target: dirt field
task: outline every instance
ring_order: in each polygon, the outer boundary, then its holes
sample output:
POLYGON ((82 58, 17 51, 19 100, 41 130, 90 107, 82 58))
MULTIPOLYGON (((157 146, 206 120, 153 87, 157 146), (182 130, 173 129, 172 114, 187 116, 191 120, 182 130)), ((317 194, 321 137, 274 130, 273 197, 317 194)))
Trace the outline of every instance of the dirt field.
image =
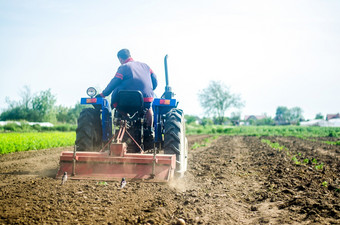
MULTIPOLYGON (((302 158, 316 159, 324 164, 322 169, 317 170, 313 164, 296 165, 285 152, 272 149, 258 137, 234 137, 222 136, 205 146, 189 151, 189 169, 184 179, 165 184, 127 182, 125 189, 119 189, 119 182, 107 182, 108 185, 100 185, 93 181, 69 181, 61 187, 60 181, 53 178, 57 172, 60 151, 73 149, 71 148, 42 150, 17 153, 0 156, 0 224, 177 224, 181 218, 188 224, 340 224, 340 146, 332 146, 316 141, 311 141, 290 137, 275 137, 265 138, 285 146, 292 152, 302 158)), ((204 136, 190 136, 189 141, 190 145, 203 140, 204 136)))

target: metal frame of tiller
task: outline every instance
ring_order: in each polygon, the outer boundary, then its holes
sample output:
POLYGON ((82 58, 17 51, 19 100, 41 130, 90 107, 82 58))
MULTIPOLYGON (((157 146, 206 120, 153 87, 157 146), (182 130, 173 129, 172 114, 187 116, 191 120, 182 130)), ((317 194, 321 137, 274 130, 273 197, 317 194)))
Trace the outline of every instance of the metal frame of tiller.
POLYGON ((65 171, 71 174, 70 179, 108 180, 115 180, 123 178, 134 180, 140 180, 154 182, 167 182, 174 176, 174 172, 176 165, 176 155, 162 154, 156 154, 156 148, 153 149, 153 154, 145 154, 142 148, 132 137, 127 130, 127 121, 121 120, 120 128, 116 137, 113 136, 104 146, 99 152, 85 152, 77 151, 76 145, 73 151, 62 151, 60 158, 60 168, 56 177, 61 178, 65 171), (122 141, 125 134, 126 133, 140 149, 142 153, 127 153, 127 144, 122 141), (109 146, 108 150, 104 150, 108 147, 109 146))
POLYGON ((114 180, 124 178, 134 180, 133 179, 154 182, 167 182, 173 177, 176 164, 176 155, 157 154, 156 156, 155 149, 153 154, 136 153, 127 153, 127 143, 121 142, 125 132, 126 132, 126 123, 123 124, 119 130, 116 141, 113 143, 109 144, 109 150, 96 152, 82 152, 76 151, 76 145, 73 151, 65 151, 61 153, 60 160, 60 168, 57 175, 57 179, 61 177, 65 171, 71 174, 70 179, 110 180, 114 180))

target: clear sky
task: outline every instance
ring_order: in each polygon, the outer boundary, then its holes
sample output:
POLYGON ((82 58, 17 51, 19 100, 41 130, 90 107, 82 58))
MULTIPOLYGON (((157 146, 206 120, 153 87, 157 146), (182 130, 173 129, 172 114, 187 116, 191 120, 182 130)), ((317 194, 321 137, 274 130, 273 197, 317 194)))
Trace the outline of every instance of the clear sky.
MULTIPOLYGON (((127 47, 135 60, 146 62, 155 72, 159 79, 158 96, 163 93, 165 84, 163 58, 168 53, 169 81, 180 102, 179 106, 187 114, 203 116, 203 111, 199 104, 197 92, 207 86, 210 80, 219 80, 229 86, 232 92, 240 94, 246 105, 241 110, 243 116, 249 114, 259 115, 264 113, 273 117, 278 106, 299 107, 303 109, 305 118, 313 118, 319 111, 323 114, 340 112, 340 1, 336 0, 246 0, 220 0, 125 0, 98 1, 80 0, 0 0, 0 109, 6 108, 5 97, 9 96, 11 100, 19 100, 24 85, 28 85, 33 93, 49 89, 57 96, 57 105, 71 106, 85 96, 87 87, 94 86, 100 89, 104 89, 115 73, 120 64, 116 56, 117 51, 127 47)), ((227 111, 228 116, 235 110, 227 111)))

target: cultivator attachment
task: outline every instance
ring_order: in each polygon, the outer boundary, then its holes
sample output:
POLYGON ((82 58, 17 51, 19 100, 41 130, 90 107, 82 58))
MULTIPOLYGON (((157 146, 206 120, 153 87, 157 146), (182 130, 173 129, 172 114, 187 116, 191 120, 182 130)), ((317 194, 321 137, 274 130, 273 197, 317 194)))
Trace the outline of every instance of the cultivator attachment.
POLYGON ((121 143, 124 133, 129 133, 125 130, 126 126, 122 126, 118 135, 116 143, 111 143, 109 149, 109 150, 97 152, 80 152, 75 150, 62 152, 60 158, 60 167, 58 172, 56 178, 61 178, 65 171, 72 176, 68 176, 71 179, 108 180, 115 180, 123 178, 134 180, 140 180, 154 182, 167 182, 173 177, 176 164, 176 155, 164 154, 144 154, 144 152, 138 153, 127 153, 127 147, 126 143, 121 143))
POLYGON ((171 155, 157 154, 155 158, 153 154, 126 153, 126 143, 120 144, 112 144, 109 151, 103 152, 79 152, 65 151, 61 153, 60 160, 60 168, 57 174, 57 178, 61 178, 65 171, 71 174, 70 179, 109 180, 113 180, 120 179, 124 177, 127 179, 148 181, 153 182, 167 182, 173 177, 176 164, 176 155, 171 155), (118 149, 123 150, 117 155, 113 154, 118 149))

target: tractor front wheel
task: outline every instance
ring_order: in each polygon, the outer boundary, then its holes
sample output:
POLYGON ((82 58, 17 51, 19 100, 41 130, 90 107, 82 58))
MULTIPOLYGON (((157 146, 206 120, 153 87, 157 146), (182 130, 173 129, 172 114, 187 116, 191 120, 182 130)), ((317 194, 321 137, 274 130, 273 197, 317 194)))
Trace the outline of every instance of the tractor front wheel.
POLYGON ((184 114, 182 110, 178 109, 171 109, 166 115, 164 127, 165 130, 164 135, 164 154, 176 154, 176 173, 181 177, 183 176, 187 169, 188 143, 187 139, 185 136, 185 125, 184 114))
POLYGON ((75 143, 78 151, 94 151, 98 150, 101 146, 102 132, 100 114, 100 110, 92 108, 86 108, 81 111, 78 121, 78 125, 76 131, 76 139, 75 143))

